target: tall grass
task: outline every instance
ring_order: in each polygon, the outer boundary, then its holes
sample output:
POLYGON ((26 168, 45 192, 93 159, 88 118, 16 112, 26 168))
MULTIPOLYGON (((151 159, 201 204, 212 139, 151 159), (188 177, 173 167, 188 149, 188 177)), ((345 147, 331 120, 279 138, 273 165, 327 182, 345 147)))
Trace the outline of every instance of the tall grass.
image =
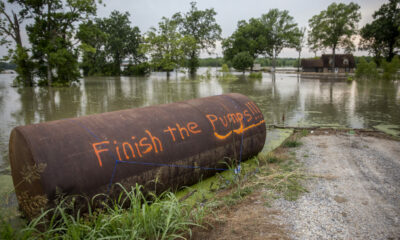
POLYGON ((89 208, 88 213, 82 214, 78 211, 73 211, 73 203, 63 200, 55 207, 42 213, 42 214, 18 230, 14 229, 9 222, 0 217, 0 238, 3 239, 185 239, 185 236, 190 236, 191 232, 190 228, 194 226, 198 226, 197 222, 202 220, 201 219, 204 214, 200 211, 192 210, 186 205, 180 202, 172 192, 165 192, 160 195, 151 194, 148 197, 143 194, 141 186, 137 185, 129 191, 121 186, 122 191, 118 198, 111 204, 104 204, 103 208, 93 210, 89 208))

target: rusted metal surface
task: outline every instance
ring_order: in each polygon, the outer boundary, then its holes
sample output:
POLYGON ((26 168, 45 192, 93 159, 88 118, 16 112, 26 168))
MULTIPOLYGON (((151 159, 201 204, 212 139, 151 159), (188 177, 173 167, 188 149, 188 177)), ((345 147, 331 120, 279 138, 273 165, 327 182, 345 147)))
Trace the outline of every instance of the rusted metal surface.
POLYGON ((29 216, 33 216, 56 197, 56 193, 81 194, 89 197, 99 193, 110 193, 112 184, 119 182, 126 186, 134 185, 138 183, 149 187, 154 186, 154 178, 158 181, 157 190, 174 189, 196 183, 201 177, 205 178, 214 174, 227 166, 221 161, 225 158, 238 159, 241 152, 243 160, 255 155, 263 148, 266 136, 266 128, 262 113, 253 101, 240 94, 231 93, 222 95, 162 105, 106 113, 17 127, 12 131, 10 139, 10 160, 13 179, 20 208, 29 216))

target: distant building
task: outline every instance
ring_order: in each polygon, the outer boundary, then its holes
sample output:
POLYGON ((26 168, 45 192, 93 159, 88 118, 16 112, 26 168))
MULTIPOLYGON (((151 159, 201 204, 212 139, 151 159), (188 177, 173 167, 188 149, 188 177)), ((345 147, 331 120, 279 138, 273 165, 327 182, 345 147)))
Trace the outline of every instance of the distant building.
POLYGON ((301 65, 303 72, 323 72, 323 63, 322 59, 302 59, 301 61, 301 65))
POLYGON ((261 71, 262 70, 261 65, 262 64, 254 64, 253 67, 253 71, 261 71))
POLYGON ((351 54, 336 54, 335 57, 335 69, 332 68, 333 62, 333 55, 329 54, 323 54, 321 58, 319 59, 302 59, 301 64, 301 66, 303 70, 303 72, 325 72, 323 73, 332 72, 340 72, 338 73, 354 72, 355 67, 355 63, 354 56, 351 54))

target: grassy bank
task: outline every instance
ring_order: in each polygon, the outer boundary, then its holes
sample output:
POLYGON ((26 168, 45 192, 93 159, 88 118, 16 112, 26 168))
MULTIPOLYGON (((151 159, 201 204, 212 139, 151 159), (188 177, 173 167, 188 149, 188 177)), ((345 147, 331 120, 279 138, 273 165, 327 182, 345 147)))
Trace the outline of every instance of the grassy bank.
MULTIPOLYGON (((268 190, 264 200, 267 206, 274 198, 281 197, 293 200, 306 190, 301 186, 301 180, 305 177, 302 173, 301 167, 289 153, 268 151, 280 146, 293 131, 285 129, 269 131, 269 137, 263 152, 257 156, 241 164, 241 173, 235 173, 235 166, 229 166, 230 170, 218 174, 178 193, 166 192, 157 196, 153 194, 145 198, 140 185, 130 189, 124 189, 118 199, 109 204, 104 203, 102 208, 92 209, 84 213, 74 208, 75 199, 71 197, 61 200, 55 208, 46 211, 30 222, 25 222, 16 225, 3 209, 0 213, 0 233, 1 239, 153 239, 168 239, 191 238, 192 231, 201 232, 213 227, 213 223, 218 220, 218 213, 241 202, 250 194, 261 189, 268 190)), ((291 139, 286 142, 284 149, 290 149, 298 139, 291 139)))

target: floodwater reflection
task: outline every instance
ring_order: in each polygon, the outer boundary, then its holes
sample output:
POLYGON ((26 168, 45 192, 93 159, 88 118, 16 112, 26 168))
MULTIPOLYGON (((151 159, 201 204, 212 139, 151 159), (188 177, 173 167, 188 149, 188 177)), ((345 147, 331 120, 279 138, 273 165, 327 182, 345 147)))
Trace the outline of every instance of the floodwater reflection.
MULTIPOLYGON (((202 78, 191 78, 181 73, 172 73, 169 79, 162 73, 155 73, 147 77, 92 77, 84 78, 78 86, 67 88, 27 88, 19 89, 10 87, 15 75, 0 75, 0 172, 8 167, 7 159, 8 149, 8 143, 10 132, 15 126, 75 117, 92 114, 173 102, 231 92, 237 92, 249 96, 259 105, 265 117, 266 123, 293 126, 328 125, 334 126, 338 125, 355 128, 369 128, 382 123, 400 125, 400 82, 368 81, 354 82, 305 78, 295 74, 278 73, 274 74, 263 73, 263 79, 251 79, 240 74, 237 80, 230 81, 220 80, 214 76, 210 79, 202 78)), ((204 68, 199 71, 200 75, 208 69, 204 68)), ((212 69, 213 75, 217 73, 216 69, 212 69)))

